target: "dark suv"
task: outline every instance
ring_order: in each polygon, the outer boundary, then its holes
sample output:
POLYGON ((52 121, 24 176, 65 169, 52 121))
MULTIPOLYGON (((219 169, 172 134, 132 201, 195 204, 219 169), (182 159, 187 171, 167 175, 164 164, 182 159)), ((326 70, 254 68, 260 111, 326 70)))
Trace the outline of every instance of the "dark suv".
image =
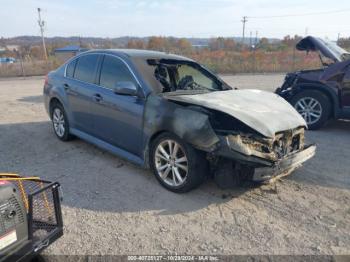
POLYGON ((323 66, 323 68, 312 70, 306 70, 288 73, 282 86, 276 90, 276 93, 284 98, 291 103, 307 122, 309 129, 317 129, 324 125, 329 118, 350 118, 350 53, 340 47, 334 43, 323 39, 308 36, 300 41, 296 46, 297 49, 303 51, 311 51, 318 52, 323 66))

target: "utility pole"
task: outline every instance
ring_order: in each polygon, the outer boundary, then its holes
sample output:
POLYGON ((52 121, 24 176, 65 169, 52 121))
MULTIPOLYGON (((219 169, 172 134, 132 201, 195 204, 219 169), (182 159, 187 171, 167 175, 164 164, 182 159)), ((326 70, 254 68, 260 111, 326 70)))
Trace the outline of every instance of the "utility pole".
POLYGON ((245 36, 245 27, 246 23, 248 20, 247 21, 247 16, 243 16, 243 19, 241 20, 243 24, 242 40, 242 46, 244 44, 245 36))
POLYGON ((250 42, 249 40, 250 44, 250 50, 252 47, 252 31, 250 31, 250 42))
POLYGON ((38 22, 40 29, 42 40, 44 56, 45 60, 47 60, 48 59, 47 54, 45 42, 44 36, 44 32, 45 20, 44 22, 41 18, 41 8, 37 8, 38 14, 38 22))
POLYGON ((256 52, 258 41, 258 30, 256 30, 255 34, 254 49, 253 48, 254 54, 254 64, 253 69, 256 74, 257 71, 257 65, 256 56, 256 52))
POLYGON ((79 49, 83 48, 82 47, 82 41, 80 35, 79 37, 79 49))
POLYGON ((340 33, 338 33, 337 42, 338 46, 339 45, 340 35, 340 33))

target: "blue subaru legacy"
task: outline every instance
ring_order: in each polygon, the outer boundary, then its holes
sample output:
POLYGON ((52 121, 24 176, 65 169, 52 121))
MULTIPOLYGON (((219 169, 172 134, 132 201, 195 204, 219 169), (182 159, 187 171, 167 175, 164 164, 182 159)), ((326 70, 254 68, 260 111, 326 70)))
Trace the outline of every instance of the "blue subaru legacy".
POLYGON ((258 90, 240 90, 230 87, 217 76, 201 65, 190 59, 180 56, 159 52, 140 50, 92 50, 80 54, 47 75, 44 87, 45 106, 52 122, 54 132, 60 140, 65 141, 78 137, 139 165, 151 168, 160 184, 169 190, 179 193, 188 191, 200 185, 206 178, 211 177, 222 187, 238 185, 244 180, 263 181, 270 181, 277 176, 287 175, 315 154, 315 145, 304 145, 304 132, 307 127, 304 119, 282 98, 275 94, 258 90))

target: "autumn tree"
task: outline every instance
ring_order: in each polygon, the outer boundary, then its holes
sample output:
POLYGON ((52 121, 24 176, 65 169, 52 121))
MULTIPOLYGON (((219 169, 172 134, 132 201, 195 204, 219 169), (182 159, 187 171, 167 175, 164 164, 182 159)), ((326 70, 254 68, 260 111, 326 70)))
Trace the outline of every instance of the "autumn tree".
POLYGON ((237 47, 236 43, 233 39, 221 37, 217 37, 219 38, 214 38, 210 39, 209 43, 209 47, 211 51, 223 50, 232 51, 236 49, 237 47))
POLYGON ((183 38, 182 38, 178 40, 177 39, 176 45, 176 49, 177 47, 178 51, 185 53, 191 52, 192 50, 192 45, 187 39, 183 38))
POLYGON ((169 41, 166 37, 162 37, 152 36, 154 37, 150 37, 148 43, 147 48, 152 50, 165 51, 169 51, 170 43, 169 45, 169 41))
POLYGON ((39 60, 44 59, 43 48, 41 46, 35 45, 37 46, 32 46, 30 49, 30 56, 32 59, 36 59, 39 60))
POLYGON ((297 42, 298 42, 303 38, 300 36, 296 35, 293 37, 290 36, 290 35, 286 35, 288 36, 285 36, 281 42, 283 44, 289 47, 295 48, 293 47, 295 46, 297 42))
POLYGON ((219 38, 214 38, 210 39, 209 46, 210 50, 214 51, 221 50, 224 48, 224 38, 222 37, 217 37, 219 38))
POLYGON ((233 39, 229 39, 227 37, 224 41, 224 48, 227 50, 234 50, 236 47, 236 43, 233 39))
POLYGON ((261 38, 258 44, 258 47, 261 49, 267 49, 269 45, 269 40, 267 38, 263 37, 264 38, 261 38))
POLYGON ((145 44, 142 40, 130 39, 132 40, 129 40, 126 47, 129 49, 145 49, 146 45, 145 44))

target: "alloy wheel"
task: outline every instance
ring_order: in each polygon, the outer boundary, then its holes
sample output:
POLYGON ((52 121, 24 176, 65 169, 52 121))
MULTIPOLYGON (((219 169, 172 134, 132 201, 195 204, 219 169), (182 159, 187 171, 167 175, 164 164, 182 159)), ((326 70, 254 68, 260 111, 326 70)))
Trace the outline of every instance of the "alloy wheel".
POLYGON ((55 108, 53 112, 52 120, 53 122, 54 130, 58 137, 63 137, 65 133, 65 122, 63 113, 59 108, 55 108))
POLYGON ((188 173, 188 160, 185 152, 181 145, 175 141, 170 139, 167 139, 159 143, 155 151, 155 166, 160 178, 167 184, 174 187, 181 186, 186 181, 188 173))
POLYGON ((322 107, 319 101, 311 97, 304 97, 302 98, 296 102, 295 107, 295 108, 299 113, 305 120, 308 125, 314 124, 315 123, 319 121, 322 115, 322 107))

